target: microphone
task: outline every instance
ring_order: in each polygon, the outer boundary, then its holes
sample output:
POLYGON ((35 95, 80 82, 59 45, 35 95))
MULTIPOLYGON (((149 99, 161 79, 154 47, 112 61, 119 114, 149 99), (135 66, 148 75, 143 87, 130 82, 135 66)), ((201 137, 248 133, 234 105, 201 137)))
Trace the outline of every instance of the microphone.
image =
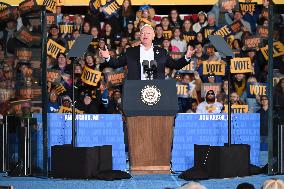
POLYGON ((149 61, 147 60, 143 60, 142 62, 143 72, 145 73, 149 68, 149 61))
POLYGON ((151 60, 150 63, 150 68, 154 71, 158 70, 157 69, 157 64, 156 60, 151 60))

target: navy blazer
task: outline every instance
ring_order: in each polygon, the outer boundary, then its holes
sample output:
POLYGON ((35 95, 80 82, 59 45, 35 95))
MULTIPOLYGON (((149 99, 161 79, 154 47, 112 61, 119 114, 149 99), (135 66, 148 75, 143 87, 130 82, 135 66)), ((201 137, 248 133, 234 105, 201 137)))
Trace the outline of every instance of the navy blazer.
MULTIPOLYGON (((106 66, 113 68, 117 68, 127 66, 128 68, 127 80, 140 80, 141 78, 141 73, 140 52, 140 46, 135 46, 137 47, 133 47, 127 48, 125 53, 120 57, 116 59, 112 58, 106 63, 106 66)), ((154 74, 154 79, 165 79, 165 67, 169 67, 169 68, 178 70, 190 63, 190 61, 186 61, 184 57, 178 60, 173 60, 169 55, 165 49, 158 47, 154 47, 154 59, 157 63, 157 73, 154 74)))

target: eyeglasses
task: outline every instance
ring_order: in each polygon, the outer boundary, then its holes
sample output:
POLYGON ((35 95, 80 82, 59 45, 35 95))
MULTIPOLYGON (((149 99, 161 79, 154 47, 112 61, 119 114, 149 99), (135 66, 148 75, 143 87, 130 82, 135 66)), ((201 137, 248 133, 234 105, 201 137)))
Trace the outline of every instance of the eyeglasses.
POLYGON ((263 98, 262 100, 261 98, 261 101, 265 100, 269 100, 267 98, 263 98))

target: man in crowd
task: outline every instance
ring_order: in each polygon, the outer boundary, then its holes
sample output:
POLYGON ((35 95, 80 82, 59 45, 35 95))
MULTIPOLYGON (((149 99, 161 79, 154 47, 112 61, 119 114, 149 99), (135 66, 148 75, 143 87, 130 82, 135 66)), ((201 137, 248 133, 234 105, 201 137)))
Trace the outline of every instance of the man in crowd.
POLYGON ((206 96, 205 101, 201 102, 197 107, 197 109, 196 113, 221 113, 221 112, 223 105, 215 100, 215 94, 213 90, 209 90, 206 94, 206 96))

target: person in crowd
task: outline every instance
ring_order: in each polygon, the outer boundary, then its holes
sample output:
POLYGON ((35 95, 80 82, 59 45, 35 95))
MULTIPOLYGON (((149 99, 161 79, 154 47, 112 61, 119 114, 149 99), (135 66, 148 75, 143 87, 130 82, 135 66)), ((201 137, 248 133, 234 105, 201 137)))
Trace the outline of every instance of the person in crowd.
POLYGON ((228 79, 227 78, 223 79, 221 86, 221 90, 219 94, 217 95, 217 99, 219 95, 220 98, 220 101, 219 102, 221 101, 225 103, 226 102, 227 102, 229 90, 228 83, 228 79))
POLYGON ((161 25, 159 24, 157 24, 155 28, 155 37, 153 41, 153 45, 156 46, 157 46, 161 47, 163 43, 164 38, 163 35, 163 29, 161 25))
POLYGON ((48 55, 46 58, 46 61, 47 69, 50 69, 54 67, 54 61, 52 57, 48 55))
POLYGON ((74 16, 74 30, 78 30, 80 34, 81 32, 82 34, 83 17, 82 19, 81 15, 77 14, 75 15, 74 16))
POLYGON ((208 79, 208 83, 215 83, 215 74, 213 73, 209 73, 207 76, 208 79))
POLYGON ((207 189, 205 186, 197 182, 192 181, 190 182, 185 184, 180 187, 179 189, 207 189))
POLYGON ((195 97, 196 96, 195 85, 191 82, 191 78, 190 78, 189 74, 183 74, 182 77, 182 81, 180 81, 184 84, 187 84, 188 86, 188 94, 187 98, 182 97, 184 98, 179 97, 178 99, 179 111, 181 113, 185 113, 191 106, 192 97, 192 93, 195 93, 195 97))
POLYGON ((250 25, 251 30, 252 34, 255 34, 256 32, 257 24, 258 18, 259 20, 259 15, 258 8, 255 8, 257 9, 251 12, 246 12, 241 14, 243 14, 243 17, 242 17, 244 21, 248 22, 250 25))
POLYGON ((71 74, 72 72, 72 65, 68 64, 67 65, 67 61, 66 54, 64 53, 58 53, 57 57, 57 61, 53 68, 52 69, 60 70, 61 73, 67 73, 71 74))
POLYGON ((110 23, 105 23, 104 28, 102 32, 102 37, 103 35, 106 40, 106 43, 108 47, 108 48, 112 49, 110 48, 114 48, 115 44, 114 46, 114 34, 115 34, 112 29, 112 27, 110 23))
POLYGON ((88 10, 84 17, 84 22, 87 22, 91 24, 89 25, 96 26, 98 28, 100 28, 100 13, 99 11, 97 12, 96 13, 89 9, 88 10))
POLYGON ((248 31, 248 32, 252 33, 250 23, 249 23, 243 19, 243 15, 242 14, 239 10, 235 10, 234 13, 230 14, 231 20, 228 24, 231 24, 236 21, 241 21, 242 25, 243 25, 242 30, 234 35, 235 39, 241 39, 241 35, 242 36, 244 31, 248 31))
POLYGON ((197 33, 204 27, 207 26, 208 22, 207 24, 207 14, 205 12, 201 11, 198 13, 198 22, 193 25, 193 31, 197 33))
POLYGON ((163 37, 169 39, 172 37, 172 31, 170 27, 170 22, 168 17, 162 17, 161 21, 161 25, 163 30, 163 37))
POLYGON ((122 50, 119 54, 120 57, 121 53, 126 51, 126 47, 127 49, 129 46, 129 38, 125 37, 122 37, 121 39, 120 46, 122 50))
POLYGON ((88 51, 94 53, 96 53, 97 47, 98 49, 99 40, 100 32, 99 34, 99 29, 95 26, 94 25, 91 29, 91 33, 92 37, 93 37, 91 42, 88 48, 88 51))
POLYGON ((242 183, 238 185, 236 189, 255 189, 254 185, 249 183, 242 183))
POLYGON ((128 20, 127 23, 126 27, 124 28, 123 33, 122 32, 123 37, 127 37, 129 41, 130 39, 130 41, 134 40, 134 36, 135 32, 134 24, 133 20, 128 20))
POLYGON ((72 32, 71 36, 70 37, 66 37, 66 42, 67 48, 69 51, 72 47, 76 39, 80 36, 80 32, 79 31, 74 29, 72 32))
POLYGON ((58 24, 70 24, 71 22, 69 14, 63 14, 62 21, 62 22, 58 24))
MULTIPOLYGON (((259 95, 255 95, 251 96, 248 94, 249 90, 245 90, 242 95, 240 99, 247 104, 249 108, 249 112, 251 113, 255 113, 260 107, 259 102, 259 95)), ((247 88, 252 84, 257 84, 258 82, 256 78, 252 76, 248 78, 247 83, 247 88)))
POLYGON ((81 82, 82 68, 80 64, 76 63, 74 67, 74 82, 76 86, 80 85, 81 82))
POLYGON ((99 70, 99 64, 96 64, 96 61, 94 57, 94 54, 93 54, 89 52, 85 54, 85 66, 87 66, 87 67, 92 69, 99 70))
POLYGON ((197 109, 196 113, 221 113, 223 106, 221 103, 217 102, 216 103, 215 94, 213 90, 209 90, 206 94, 205 101, 201 102, 197 107, 197 109))
POLYGON ((182 53, 186 52, 187 48, 187 44, 185 40, 184 40, 182 35, 181 30, 180 28, 174 28, 173 31, 173 36, 171 40, 172 51, 174 47, 176 50, 176 52, 182 52, 182 53))
POLYGON ((232 43, 232 49, 235 50, 239 50, 239 52, 242 48, 242 46, 243 46, 241 41, 239 40, 241 39, 234 39, 232 43))
POLYGON ((183 21, 181 19, 177 9, 172 9, 170 12, 170 14, 168 16, 170 23, 170 27, 173 28, 180 28, 181 30, 183 23, 183 21))
POLYGON ((237 96, 242 96, 243 92, 246 90, 246 86, 247 80, 245 74, 241 73, 237 73, 239 74, 235 74, 232 82, 232 90, 235 91, 237 91, 235 92, 239 95, 237 96))
POLYGON ((131 80, 135 79, 142 80, 146 80, 148 76, 143 71, 142 62, 145 60, 151 61, 155 60, 157 63, 157 70, 152 77, 155 79, 165 79, 165 68, 166 66, 172 69, 180 69, 191 62, 189 61, 194 53, 193 47, 189 46, 185 56, 180 59, 176 61, 171 58, 164 49, 158 47, 154 47, 152 42, 155 36, 154 29, 149 25, 145 25, 141 30, 141 35, 140 39, 142 44, 138 47, 127 48, 126 53, 117 59, 111 58, 108 49, 100 49, 100 56, 105 58, 107 65, 114 68, 122 67, 128 65, 128 71, 127 78, 131 80), (141 63, 139 64, 133 64, 133 61, 141 63))
POLYGON ((115 34, 113 40, 113 44, 114 44, 112 49, 115 49, 119 47, 120 45, 121 40, 122 36, 120 33, 116 33, 118 34, 115 34))
MULTIPOLYGON (((284 78, 283 78, 279 80, 278 84, 274 87, 273 96, 273 101, 274 109, 277 111, 278 115, 284 115, 284 78)), ((280 116, 280 117, 282 121, 284 120, 283 116, 280 116)))
POLYGON ((260 80, 260 78, 261 68, 264 67, 264 63, 263 65, 260 65, 261 61, 260 63, 257 58, 257 54, 256 50, 251 49, 253 50, 248 50, 247 53, 247 57, 249 57, 251 61, 252 67, 252 71, 253 69, 252 75, 255 76, 258 81, 260 80))
POLYGON ((62 22, 63 18, 62 10, 61 6, 57 6, 56 9, 56 19, 57 25, 62 22))
POLYGON ((260 97, 261 107, 260 109, 256 111, 256 113, 260 113, 260 129, 261 143, 267 143, 268 129, 267 122, 268 124, 268 109, 269 103, 268 96, 264 95, 260 97))
POLYGON ((61 37, 59 33, 59 29, 57 25, 53 24, 55 25, 51 25, 49 29, 49 35, 48 40, 51 39, 57 43, 64 47, 66 46, 66 40, 62 38, 61 37))
POLYGON ((78 109, 82 111, 86 114, 97 114, 101 113, 102 108, 102 104, 101 103, 100 98, 97 98, 93 99, 92 96, 94 95, 87 93, 85 93, 84 97, 79 102, 77 106, 78 109))
POLYGON ((155 14, 155 10, 147 5, 146 6, 142 6, 140 10, 136 13, 137 18, 135 22, 134 21, 135 28, 141 29, 138 27, 139 23, 143 22, 145 24, 152 25, 150 26, 154 28, 156 24, 154 20, 153 19, 153 18, 155 14))
POLYGON ((167 39, 164 39, 161 47, 164 49, 168 52, 172 52, 172 47, 169 39, 165 38, 167 39))
POLYGON ((71 108, 71 104, 72 102, 71 98, 67 95, 64 95, 61 99, 61 106, 68 108, 71 108))
POLYGON ((119 20, 120 24, 122 27, 123 28, 127 28, 128 26, 129 21, 131 21, 135 20, 135 14, 133 9, 132 6, 131 0, 125 0, 122 2, 121 9, 119 11, 119 20))
POLYGON ((193 23, 192 19, 187 19, 185 20, 184 20, 182 28, 182 31, 183 37, 187 43, 191 43, 195 41, 196 36, 196 32, 194 32, 192 28, 193 24, 193 23))
POLYGON ((112 94, 111 99, 110 99, 108 107, 107 112, 111 114, 121 114, 122 112, 122 95, 120 90, 119 89, 115 89, 112 94))
POLYGON ((89 22, 85 21, 83 24, 82 29, 82 34, 86 34, 90 35, 91 33, 91 24, 89 22))
POLYGON ((12 56, 12 54, 8 52, 8 46, 7 48, 8 41, 14 37, 17 27, 17 23, 16 20, 12 19, 11 19, 6 22, 6 28, 5 26, 4 30, 0 31, 0 39, 3 43, 3 47, 5 56, 12 56))
POLYGON ((197 112, 198 102, 195 98, 192 98, 191 104, 191 108, 186 111, 186 113, 196 113, 197 112))
POLYGON ((218 28, 215 23, 215 15, 211 13, 208 14, 208 17, 207 22, 209 23, 200 30, 202 33, 204 37, 205 42, 208 43, 209 41, 208 36, 212 34, 214 34, 212 33, 218 29, 218 28))
POLYGON ((274 178, 270 179, 269 179, 265 181, 264 182, 262 185, 261 189, 282 189, 284 188, 284 184, 283 180, 274 178))
POLYGON ((47 106, 48 113, 57 113, 59 111, 60 107, 58 96, 55 89, 51 89, 51 90, 49 94, 49 98, 47 106))
POLYGON ((240 99, 239 95, 235 92, 232 92, 230 96, 231 105, 243 105, 244 104, 240 99))
POLYGON ((196 44, 201 43, 203 46, 205 44, 205 40, 202 32, 201 31, 196 33, 196 37, 194 43, 196 44))

